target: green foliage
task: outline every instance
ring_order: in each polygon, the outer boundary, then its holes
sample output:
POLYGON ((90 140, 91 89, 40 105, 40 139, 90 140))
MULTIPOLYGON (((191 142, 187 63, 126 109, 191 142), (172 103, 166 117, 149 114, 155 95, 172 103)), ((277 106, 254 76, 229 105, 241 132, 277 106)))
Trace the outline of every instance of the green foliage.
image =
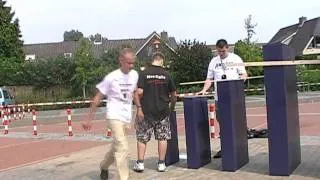
POLYGON ((253 24, 255 23, 252 23, 252 15, 249 15, 248 18, 245 19, 245 24, 244 26, 246 30, 247 36, 245 39, 245 42, 248 44, 252 43, 251 42, 251 40, 253 36, 253 34, 255 34, 254 28, 257 26, 257 23, 253 24))
MULTIPOLYGON (((320 83, 320 71, 319 69, 317 70, 303 70, 298 72, 298 82, 313 83, 320 83)), ((314 85, 309 87, 311 91, 319 91, 320 89, 320 85, 318 84, 316 85, 314 85)), ((299 88, 302 89, 304 88, 299 88)))
POLYGON ((15 58, 0 58, 0 86, 11 85, 15 84, 17 80, 21 82, 20 78, 23 77, 23 73, 21 70, 21 63, 18 63, 18 60, 15 58))
POLYGON ((19 24, 19 20, 17 19, 13 19, 15 13, 11 11, 11 7, 6 6, 6 1, 0 0, 0 53, 0 58, 14 58, 9 60, 12 60, 10 61, 21 62, 24 56, 22 46, 23 48, 23 42, 21 39, 22 36, 20 30, 19 24))
POLYGON ((99 42, 103 40, 103 38, 101 34, 97 33, 95 35, 91 35, 87 38, 92 42, 99 42))
POLYGON ((298 81, 304 82, 315 83, 320 83, 320 70, 303 70, 305 71, 301 71, 298 75, 298 81))
POLYGON ((72 29, 71 31, 65 31, 63 37, 64 37, 64 41, 77 41, 81 40, 84 36, 82 32, 80 32, 77 30, 72 29))
POLYGON ((73 81, 74 80, 82 86, 83 90, 83 96, 85 99, 86 95, 85 88, 89 82, 93 81, 94 77, 95 77, 96 73, 94 70, 94 58, 92 52, 92 45, 89 40, 85 39, 81 39, 80 41, 80 45, 77 50, 74 57, 76 66, 75 73, 73 77, 73 81))
MULTIPOLYGON (((306 55, 298 56, 294 59, 299 60, 315 60, 319 59, 320 54, 312 54, 310 55, 306 55)), ((320 69, 320 65, 314 64, 316 65, 311 65, 299 66, 305 69, 312 70, 317 70, 317 69, 319 70, 320 69)))
MULTIPOLYGON (((262 50, 257 44, 253 43, 248 43, 241 40, 237 41, 239 42, 236 42, 234 50, 235 54, 239 55, 245 62, 258 62, 263 60, 262 50)), ((249 76, 258 76, 263 75, 263 68, 261 67, 250 67, 247 69, 248 75, 249 76)))
POLYGON ((204 80, 206 78, 207 70, 210 61, 212 57, 211 49, 206 46, 205 44, 195 40, 194 41, 186 40, 181 42, 177 50, 177 55, 171 57, 170 64, 170 70, 173 75, 176 84, 183 82, 194 81, 204 80))

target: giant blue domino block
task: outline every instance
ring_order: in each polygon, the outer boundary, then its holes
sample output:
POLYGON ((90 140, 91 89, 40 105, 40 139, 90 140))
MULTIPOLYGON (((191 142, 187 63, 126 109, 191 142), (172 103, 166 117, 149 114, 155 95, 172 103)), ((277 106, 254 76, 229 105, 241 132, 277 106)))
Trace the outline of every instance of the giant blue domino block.
POLYGON ((170 123, 171 135, 171 139, 169 140, 168 141, 167 151, 165 161, 166 165, 168 166, 176 163, 179 162, 179 148, 178 141, 177 124, 176 115, 176 111, 172 111, 170 115, 170 123))
MULTIPOLYGON (((299 115, 298 108, 296 66, 272 66, 264 68, 264 78, 266 90, 267 116, 269 135, 269 171, 270 175, 285 176, 289 175, 297 168, 301 161, 300 133, 299 124, 299 115)), ((266 45, 263 49, 264 61, 277 61, 290 60, 294 59, 293 50, 286 45, 278 43, 276 44, 266 45)))
POLYGON ((210 138, 209 133, 208 110, 208 105, 206 97, 188 97, 184 99, 184 106, 185 128, 186 139, 187 159, 187 167, 191 169, 196 169, 201 167, 207 164, 211 161, 211 155, 210 138))
POLYGON ((246 112, 245 102, 244 85, 244 80, 231 80, 229 81, 223 81, 217 82, 218 101, 218 105, 220 128, 221 141, 222 163, 222 170, 227 171, 235 171, 237 170, 249 162, 248 149, 247 129, 246 112))

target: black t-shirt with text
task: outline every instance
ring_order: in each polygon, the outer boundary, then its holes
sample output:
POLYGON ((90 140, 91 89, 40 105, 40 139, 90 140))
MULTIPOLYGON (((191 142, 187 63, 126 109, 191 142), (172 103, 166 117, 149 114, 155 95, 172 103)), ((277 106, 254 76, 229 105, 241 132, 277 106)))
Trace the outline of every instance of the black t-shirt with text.
POLYGON ((169 95, 170 93, 176 90, 176 88, 172 79, 169 74, 161 66, 151 66, 146 68, 144 71, 140 72, 138 82, 138 88, 143 89, 143 96, 141 101, 142 105, 142 109, 144 113, 146 118, 158 121, 164 118, 169 115, 169 100, 170 102, 169 95))

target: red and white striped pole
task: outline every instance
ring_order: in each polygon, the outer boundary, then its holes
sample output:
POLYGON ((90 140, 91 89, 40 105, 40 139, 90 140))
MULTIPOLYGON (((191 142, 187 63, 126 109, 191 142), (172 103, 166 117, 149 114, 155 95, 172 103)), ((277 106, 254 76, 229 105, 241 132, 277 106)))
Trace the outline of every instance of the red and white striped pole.
POLYGON ((215 109, 215 104, 210 104, 209 107, 210 121, 209 119, 210 130, 210 134, 211 138, 215 138, 215 129, 214 122, 216 118, 215 109))
POLYGON ((37 135, 37 128, 36 115, 36 111, 34 110, 32 110, 32 114, 33 126, 33 135, 37 135))
POLYGON ((7 111, 8 117, 7 115, 8 119, 8 122, 11 123, 11 108, 8 108, 7 111))
POLYGON ((19 106, 18 109, 18 116, 20 121, 22 118, 21 112, 21 108, 19 106))
POLYGON ((13 109, 13 120, 17 120, 16 111, 16 106, 14 106, 13 109))
POLYGON ((68 121, 68 134, 69 136, 73 136, 72 128, 71 119, 71 109, 67 109, 68 121))
POLYGON ((112 132, 111 129, 108 128, 107 130, 107 134, 106 132, 107 137, 111 137, 112 136, 112 132))
POLYGON ((22 109, 22 118, 26 117, 25 116, 25 106, 23 104, 22 109))
POLYGON ((6 110, 4 113, 4 120, 3 124, 5 129, 4 134, 8 134, 9 131, 8 126, 9 122, 8 124, 8 113, 6 110))
POLYGON ((2 121, 1 123, 3 124, 4 122, 4 110, 5 109, 1 108, 1 117, 0 117, 2 121))

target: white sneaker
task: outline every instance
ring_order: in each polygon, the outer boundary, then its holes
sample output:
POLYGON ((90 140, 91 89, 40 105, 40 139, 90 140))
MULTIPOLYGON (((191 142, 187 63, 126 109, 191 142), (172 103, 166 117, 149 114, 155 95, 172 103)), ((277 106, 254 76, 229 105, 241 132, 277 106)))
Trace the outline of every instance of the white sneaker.
POLYGON ((139 172, 143 172, 144 170, 144 163, 138 162, 136 161, 134 164, 133 169, 134 171, 139 172))
POLYGON ((166 167, 165 163, 158 163, 158 171, 161 172, 165 172, 166 171, 166 167))

